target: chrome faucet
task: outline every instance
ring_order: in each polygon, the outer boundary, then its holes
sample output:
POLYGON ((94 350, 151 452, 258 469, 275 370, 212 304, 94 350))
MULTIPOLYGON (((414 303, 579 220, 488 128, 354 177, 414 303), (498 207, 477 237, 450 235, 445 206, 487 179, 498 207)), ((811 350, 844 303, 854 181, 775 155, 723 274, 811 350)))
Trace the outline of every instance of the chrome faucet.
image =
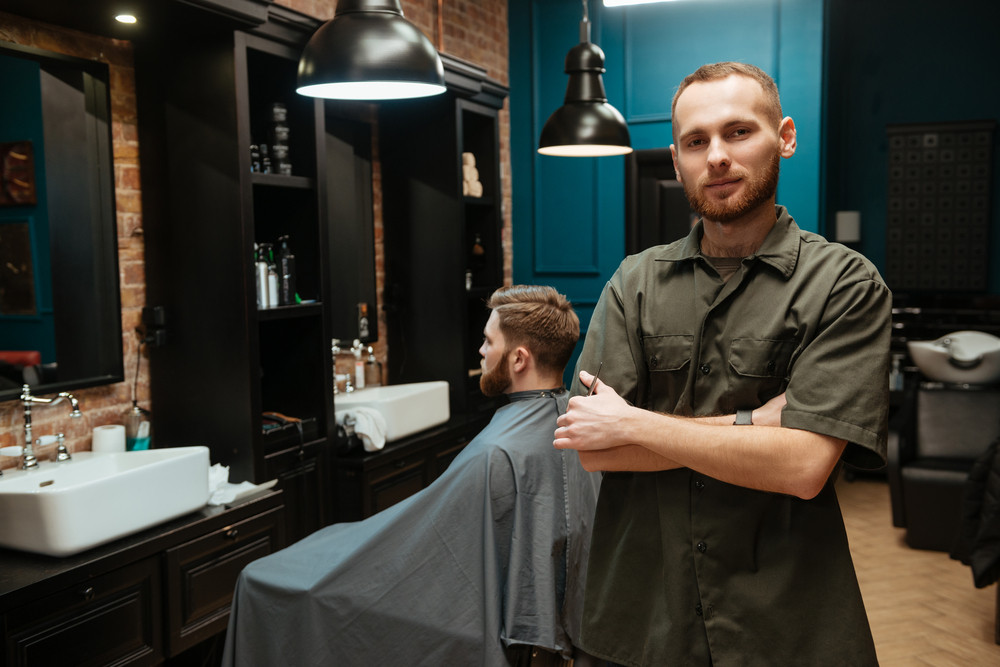
POLYGON ((33 450, 33 440, 31 414, 33 403, 48 405, 53 405, 65 399, 69 401, 71 409, 70 417, 74 419, 82 417, 77 399, 67 392, 61 392, 54 398, 44 398, 32 396, 29 384, 23 384, 20 399, 23 403, 24 414, 25 441, 20 468, 25 470, 37 467, 38 462, 33 450))

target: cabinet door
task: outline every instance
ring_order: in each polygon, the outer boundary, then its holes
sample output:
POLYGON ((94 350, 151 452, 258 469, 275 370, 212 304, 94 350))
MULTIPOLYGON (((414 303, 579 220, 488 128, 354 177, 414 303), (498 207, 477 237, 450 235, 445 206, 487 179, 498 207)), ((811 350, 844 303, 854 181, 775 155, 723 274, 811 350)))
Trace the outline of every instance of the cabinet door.
POLYGON ((163 658, 160 609, 161 599, 161 584, 158 558, 153 557, 86 581, 13 610, 4 616, 6 664, 10 667, 21 666, 80 665, 151 665, 160 663, 163 658))
POLYGON ((283 491, 285 506, 285 533, 288 544, 292 543, 328 524, 332 519, 331 499, 327 490, 328 468, 324 452, 325 440, 317 443, 270 453, 265 456, 265 478, 278 480, 278 487, 283 491))
POLYGON ((278 507, 254 517, 238 522, 166 551, 166 564, 168 624, 167 654, 173 656, 216 634, 226 630, 232 598, 238 576, 247 564, 279 549, 283 544, 283 508, 278 507))

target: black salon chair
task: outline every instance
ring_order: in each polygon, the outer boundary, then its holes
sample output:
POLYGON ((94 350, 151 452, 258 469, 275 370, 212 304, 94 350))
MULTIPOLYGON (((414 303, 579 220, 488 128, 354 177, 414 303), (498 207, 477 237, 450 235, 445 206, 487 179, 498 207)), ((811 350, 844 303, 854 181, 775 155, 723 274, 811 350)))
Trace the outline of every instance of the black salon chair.
POLYGON ((1000 389, 924 383, 912 394, 899 430, 890 432, 887 470, 894 527, 906 527, 906 541, 909 547, 950 552, 957 539, 962 517, 961 507, 964 483, 974 462, 1000 434, 1000 389))

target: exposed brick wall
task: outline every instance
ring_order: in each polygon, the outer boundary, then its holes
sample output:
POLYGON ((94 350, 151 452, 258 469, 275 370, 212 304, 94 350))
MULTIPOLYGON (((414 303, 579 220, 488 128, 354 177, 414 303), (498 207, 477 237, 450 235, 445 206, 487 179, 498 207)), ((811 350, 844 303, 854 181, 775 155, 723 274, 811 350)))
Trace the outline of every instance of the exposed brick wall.
MULTIPOLYGON (((0 40, 108 63, 110 69, 115 187, 126 382, 72 392, 80 400, 84 418, 70 422, 67 407, 37 409, 32 414, 36 436, 64 430, 71 451, 90 450, 91 430, 100 424, 119 423, 130 405, 138 342, 135 332, 145 301, 145 288, 139 156, 133 58, 129 43, 47 25, 0 12, 0 40)), ((402 0, 403 13, 443 52, 485 68, 489 77, 508 85, 507 7, 506 0, 402 0)), ((381 303, 385 275, 382 218, 381 175, 376 141, 372 151, 375 159, 373 181, 379 339, 375 352, 383 363, 390 351, 385 348, 386 325, 381 303)), ((508 105, 500 111, 500 132, 504 267, 505 283, 511 283, 511 192, 508 105)), ((23 444, 23 422, 20 402, 0 403, 0 446, 23 444)), ((332 17, 336 0, 277 0, 277 3, 324 20, 332 17)), ((141 359, 137 395, 141 406, 150 408, 146 358, 141 359)), ((14 466, 14 459, 0 459, 0 469, 14 466)), ((48 458, 51 447, 46 447, 38 454, 48 458)))

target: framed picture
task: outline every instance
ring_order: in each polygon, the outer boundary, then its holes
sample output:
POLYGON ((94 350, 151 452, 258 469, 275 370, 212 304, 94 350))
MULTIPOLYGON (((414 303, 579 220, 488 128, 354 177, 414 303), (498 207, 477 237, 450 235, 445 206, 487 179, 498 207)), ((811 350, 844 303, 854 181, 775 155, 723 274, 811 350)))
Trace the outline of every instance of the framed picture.
POLYGON ((32 143, 28 140, 15 142, 0 143, 0 206, 13 206, 32 205, 36 204, 35 174, 32 143))

